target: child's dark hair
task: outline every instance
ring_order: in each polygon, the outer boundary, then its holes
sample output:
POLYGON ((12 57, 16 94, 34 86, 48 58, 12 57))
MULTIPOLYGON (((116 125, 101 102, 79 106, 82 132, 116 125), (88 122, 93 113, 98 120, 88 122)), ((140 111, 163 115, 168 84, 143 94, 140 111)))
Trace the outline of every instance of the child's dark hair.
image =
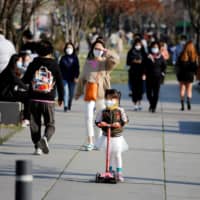
POLYGON ((107 89, 105 92, 105 97, 106 99, 109 94, 112 98, 115 98, 119 100, 119 104, 120 104, 121 94, 121 92, 115 89, 107 89))

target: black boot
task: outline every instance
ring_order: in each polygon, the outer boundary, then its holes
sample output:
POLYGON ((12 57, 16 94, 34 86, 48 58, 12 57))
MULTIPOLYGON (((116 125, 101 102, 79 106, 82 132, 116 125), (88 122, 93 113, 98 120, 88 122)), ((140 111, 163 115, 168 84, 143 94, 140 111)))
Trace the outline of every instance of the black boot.
POLYGON ((71 110, 72 100, 69 100, 68 105, 68 110, 71 110))
POLYGON ((191 98, 187 97, 187 109, 190 110, 191 110, 191 98))
POLYGON ((181 100, 181 109, 179 110, 184 111, 184 100, 181 100))
POLYGON ((67 112, 68 111, 68 107, 65 106, 64 108, 64 112, 67 112))

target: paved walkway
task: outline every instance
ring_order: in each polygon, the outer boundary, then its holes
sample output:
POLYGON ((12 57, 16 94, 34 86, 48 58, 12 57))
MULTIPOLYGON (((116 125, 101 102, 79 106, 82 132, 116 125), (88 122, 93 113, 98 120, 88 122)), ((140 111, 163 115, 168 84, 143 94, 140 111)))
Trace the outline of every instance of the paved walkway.
POLYGON ((61 200, 65 199, 69 200, 112 199, 119 200, 123 199, 130 200, 200 200, 200 104, 200 94, 194 90, 192 109, 191 111, 179 111, 178 87, 176 83, 168 83, 162 86, 160 101, 158 107, 157 113, 153 114, 148 112, 148 104, 146 100, 143 101, 144 108, 142 112, 134 112, 132 104, 128 96, 127 85, 122 85, 114 86, 121 89, 123 93, 122 105, 126 110, 129 116, 130 122, 126 127, 124 134, 130 148, 129 151, 123 154, 125 183, 111 185, 94 183, 95 176, 96 172, 103 172, 105 164, 104 159, 104 153, 99 151, 86 152, 81 148, 85 141, 84 127, 83 100, 76 101, 70 113, 63 113, 61 109, 57 107, 56 114, 56 124, 57 128, 56 133, 52 139, 50 145, 50 155, 32 156, 33 146, 30 139, 29 129, 24 129, 0 147, 0 199, 14 200, 15 176, 15 161, 19 159, 32 160, 33 164, 33 173, 34 177, 33 186, 33 200, 61 200))

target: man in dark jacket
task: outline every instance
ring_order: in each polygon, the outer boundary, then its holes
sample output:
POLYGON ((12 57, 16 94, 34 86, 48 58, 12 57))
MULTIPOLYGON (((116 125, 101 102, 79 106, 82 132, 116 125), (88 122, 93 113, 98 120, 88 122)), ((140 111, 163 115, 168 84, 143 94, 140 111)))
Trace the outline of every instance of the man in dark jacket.
POLYGON ((55 115, 54 110, 55 106, 54 99, 55 101, 56 87, 58 92, 58 105, 61 106, 63 99, 63 86, 61 74, 58 66, 55 60, 52 59, 53 48, 50 42, 46 41, 41 41, 38 47, 38 52, 39 57, 35 58, 28 68, 23 78, 24 82, 30 85, 29 93, 30 97, 30 113, 31 111, 30 120, 30 128, 32 140, 35 146, 35 154, 39 156, 42 152, 47 154, 49 151, 48 142, 54 133, 55 131, 55 115), (41 137, 41 119, 43 115, 44 121, 45 129, 43 137, 41 137))

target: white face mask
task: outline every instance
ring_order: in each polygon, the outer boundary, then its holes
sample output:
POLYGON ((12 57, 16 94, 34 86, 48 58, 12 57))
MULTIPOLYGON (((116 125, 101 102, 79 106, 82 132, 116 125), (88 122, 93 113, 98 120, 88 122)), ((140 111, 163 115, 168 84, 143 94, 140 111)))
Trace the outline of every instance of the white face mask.
POLYGON ((105 104, 107 108, 109 108, 115 105, 116 103, 116 101, 114 100, 105 100, 105 104))
POLYGON ((151 48, 151 52, 154 54, 158 54, 159 52, 159 48, 155 47, 153 48, 151 48))
POLYGON ((187 42, 183 40, 181 41, 180 42, 181 45, 185 45, 186 43, 187 42))
POLYGON ((136 45, 135 48, 137 50, 141 50, 142 46, 141 48, 141 45, 136 45))
POLYGON ((93 51, 94 57, 97 57, 95 58, 100 57, 102 56, 104 52, 101 50, 94 49, 93 51))
POLYGON ((17 62, 16 64, 17 68, 22 68, 23 67, 23 63, 21 62, 17 62))
POLYGON ((66 51, 67 56, 68 55, 72 55, 73 51, 73 48, 67 48, 66 51))

